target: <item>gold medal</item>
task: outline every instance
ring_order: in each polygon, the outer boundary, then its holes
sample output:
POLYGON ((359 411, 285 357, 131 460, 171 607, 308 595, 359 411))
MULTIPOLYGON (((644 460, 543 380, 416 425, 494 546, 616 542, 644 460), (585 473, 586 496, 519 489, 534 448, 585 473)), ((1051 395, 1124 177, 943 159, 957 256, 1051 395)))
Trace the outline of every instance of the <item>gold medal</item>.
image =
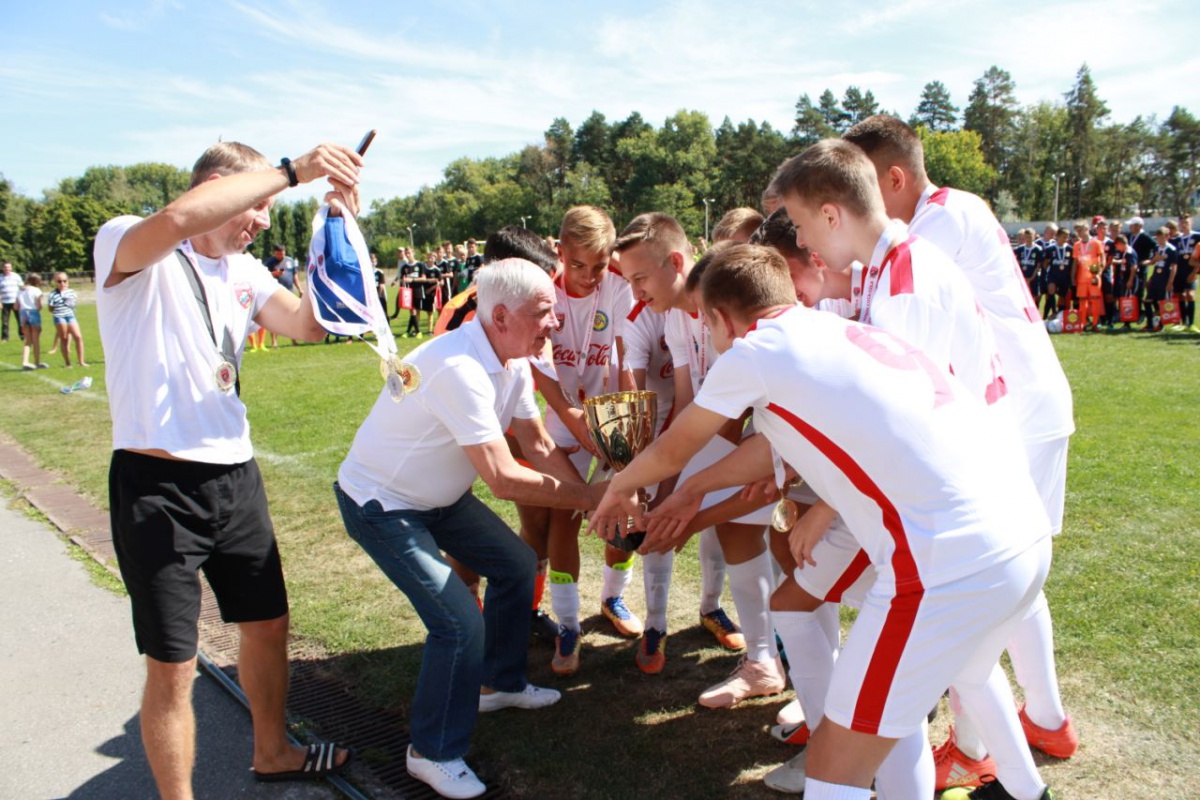
POLYGON ((412 363, 401 361, 397 355, 382 359, 380 366, 380 370, 392 400, 397 403, 402 402, 406 395, 416 392, 421 382, 421 374, 418 368, 412 363))
POLYGON ((780 533, 788 533, 796 524, 800 517, 799 508, 796 502, 787 497, 788 490, 802 483, 802 479, 798 476, 792 480, 786 483, 780 491, 781 497, 773 509, 771 517, 771 525, 774 530, 780 533))
POLYGON ((771 517, 771 525, 774 530, 781 533, 788 533, 798 521, 799 513, 797 504, 789 498, 784 497, 774 507, 771 517))
POLYGON ((218 389, 227 393, 235 387, 237 380, 237 371, 235 366, 227 361, 224 360, 219 363, 214 372, 215 382, 218 389))

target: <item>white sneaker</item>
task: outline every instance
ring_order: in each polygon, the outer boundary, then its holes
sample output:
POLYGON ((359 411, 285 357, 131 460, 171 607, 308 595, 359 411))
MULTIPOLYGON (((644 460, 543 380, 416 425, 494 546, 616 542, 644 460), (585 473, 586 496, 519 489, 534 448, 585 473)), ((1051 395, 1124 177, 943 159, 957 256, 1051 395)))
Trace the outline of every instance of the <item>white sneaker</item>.
POLYGON ((411 744, 406 753, 406 764, 408 773, 413 777, 427 784, 443 797, 461 799, 477 797, 485 793, 486 787, 461 758, 442 762, 414 756, 411 744))
POLYGON ((768 773, 764 778, 764 782, 768 788, 782 793, 793 794, 803 794, 805 787, 805 763, 806 751, 802 751, 777 768, 768 773))
POLYGON ((553 689, 538 687, 528 683, 521 692, 496 692, 489 694, 480 694, 479 701, 479 713, 485 713, 507 708, 537 709, 552 705, 561 699, 561 693, 553 689))

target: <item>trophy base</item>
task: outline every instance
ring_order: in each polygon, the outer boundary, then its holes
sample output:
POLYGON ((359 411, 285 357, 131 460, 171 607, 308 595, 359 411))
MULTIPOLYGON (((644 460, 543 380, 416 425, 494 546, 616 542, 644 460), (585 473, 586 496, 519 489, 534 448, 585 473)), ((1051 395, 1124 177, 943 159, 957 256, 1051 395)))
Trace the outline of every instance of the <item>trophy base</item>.
POLYGON ((640 547, 644 540, 646 535, 646 531, 633 531, 623 535, 618 535, 610 539, 606 540, 608 544, 624 552, 631 552, 635 551, 640 547))

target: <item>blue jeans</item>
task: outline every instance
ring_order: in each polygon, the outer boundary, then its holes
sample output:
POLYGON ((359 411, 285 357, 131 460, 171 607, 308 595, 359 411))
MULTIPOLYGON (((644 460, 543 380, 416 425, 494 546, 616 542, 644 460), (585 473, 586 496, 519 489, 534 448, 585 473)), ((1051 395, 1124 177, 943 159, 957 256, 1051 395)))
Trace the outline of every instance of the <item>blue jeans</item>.
POLYGON ((489 508, 469 492, 448 507, 426 511, 385 511, 374 499, 361 507, 334 483, 334 489, 347 531, 409 600, 428 630, 415 694, 410 711, 410 731, 413 747, 424 757, 440 762, 465 756, 476 721, 481 686, 507 692, 521 691, 526 687, 527 654, 536 563, 535 553, 489 508), (441 550, 488 579, 482 615, 474 596, 441 555, 441 550))

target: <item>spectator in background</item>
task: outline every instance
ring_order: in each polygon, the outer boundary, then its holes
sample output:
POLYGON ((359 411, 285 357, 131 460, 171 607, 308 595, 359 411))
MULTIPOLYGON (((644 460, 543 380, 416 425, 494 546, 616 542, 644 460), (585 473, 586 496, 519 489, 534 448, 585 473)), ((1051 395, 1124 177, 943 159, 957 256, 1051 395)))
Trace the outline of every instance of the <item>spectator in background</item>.
POLYGON ((1144 305, 1146 320, 1145 331, 1161 331, 1162 327, 1158 304, 1168 297, 1174 284, 1178 270, 1178 253, 1169 240, 1169 228, 1161 227, 1157 230, 1155 238, 1158 245, 1149 260, 1150 270, 1148 274, 1144 305))
MULTIPOLYGON (((412 256, 411 249, 400 246, 397 250, 397 269, 393 283, 394 286, 400 286, 403 282, 403 277, 411 270, 406 270, 406 267, 411 267, 411 262, 412 256)), ((402 292, 398 290, 396 296, 394 312, 389 319, 395 319, 399 316, 401 309, 401 296, 402 292)))
POLYGON ((1045 288, 1045 300, 1043 318, 1048 320, 1067 307, 1067 296, 1071 293, 1072 255, 1072 247, 1069 241, 1070 231, 1066 228, 1055 227, 1055 237, 1043 251, 1043 284, 1045 288))
POLYGON ((20 330, 19 313, 16 306, 18 296, 22 288, 22 281, 19 275, 15 273, 11 262, 6 260, 3 263, 0 275, 0 341, 9 342, 9 318, 11 314, 17 317, 18 330, 20 330))
POLYGON ((1129 232, 1128 236, 1130 246, 1136 254, 1140 265, 1146 267, 1156 247, 1153 237, 1144 230, 1144 220, 1140 216, 1136 216, 1127 221, 1129 232))
MULTIPOLYGON (((1137 297, 1140 289, 1140 271, 1136 254, 1130 246, 1128 237, 1124 234, 1118 233, 1114 241, 1115 252, 1111 264, 1114 292, 1117 297, 1137 297)), ((1124 322, 1124 329, 1128 331, 1131 327, 1131 322, 1124 322)), ((1110 317, 1110 321, 1115 322, 1117 317, 1110 317)))
POLYGON ((75 291, 69 287, 69 280, 66 272, 59 272, 54 275, 55 286, 48 296, 47 304, 51 312, 56 331, 56 345, 61 341, 63 358, 66 367, 71 367, 70 352, 70 343, 73 338, 77 363, 83 367, 89 366, 84 360, 84 350, 80 328, 75 316, 77 297, 75 291))
POLYGON ((373 251, 370 255, 377 293, 380 303, 381 308, 386 312, 387 303, 386 288, 386 282, 384 274, 378 265, 378 257, 373 251))
POLYGON ((452 296, 454 280, 462 264, 456 254, 454 245, 447 241, 439 249, 441 256, 438 266, 441 272, 440 281, 438 286, 440 293, 440 297, 442 304, 452 296))
POLYGON ((740 207, 726 212, 712 230, 712 242, 730 241, 741 244, 747 243, 752 235, 757 232, 764 220, 762 214, 752 208, 740 207))
POLYGON ((465 281, 467 286, 471 285, 474 281, 476 271, 484 264, 484 258, 477 250, 477 241, 473 238, 469 238, 466 245, 465 272, 466 276, 465 281))
POLYGON ((1190 214, 1186 213, 1178 215, 1177 234, 1170 240, 1178 254, 1178 269, 1176 277, 1175 293, 1181 298, 1182 329, 1191 329, 1195 327, 1195 291, 1197 287, 1197 271, 1200 266, 1192 256, 1200 240, 1200 233, 1192 233, 1190 214))
POLYGON ((1018 231, 1018 244, 1014 251, 1023 276, 1027 284, 1035 306, 1037 306, 1040 295, 1040 288, 1044 257, 1044 249, 1035 242, 1036 235, 1032 227, 1018 231))
POLYGON ((41 362, 40 339, 42 325, 41 316, 42 303, 41 276, 32 272, 28 277, 25 285, 18 295, 17 305, 23 340, 22 365, 25 370, 43 369, 48 368, 48 364, 41 362), (33 359, 32 364, 30 360, 31 351, 33 359))
MULTIPOLYGON (((300 295, 296 283, 296 260, 287 256, 285 246, 281 244, 275 244, 272 249, 272 255, 263 262, 273 276, 285 289, 293 294, 300 295)), ((278 347, 277 334, 271 331, 271 347, 278 347)), ((257 335, 260 343, 263 341, 263 332, 261 329, 257 335)))
POLYGON ((1079 304, 1080 315, 1085 324, 1085 330, 1095 330, 1103 314, 1100 273, 1105 268, 1105 256, 1102 241, 1092 237, 1088 224, 1082 220, 1075 224, 1075 231, 1079 239, 1073 247, 1073 258, 1075 265, 1075 294, 1079 304))

